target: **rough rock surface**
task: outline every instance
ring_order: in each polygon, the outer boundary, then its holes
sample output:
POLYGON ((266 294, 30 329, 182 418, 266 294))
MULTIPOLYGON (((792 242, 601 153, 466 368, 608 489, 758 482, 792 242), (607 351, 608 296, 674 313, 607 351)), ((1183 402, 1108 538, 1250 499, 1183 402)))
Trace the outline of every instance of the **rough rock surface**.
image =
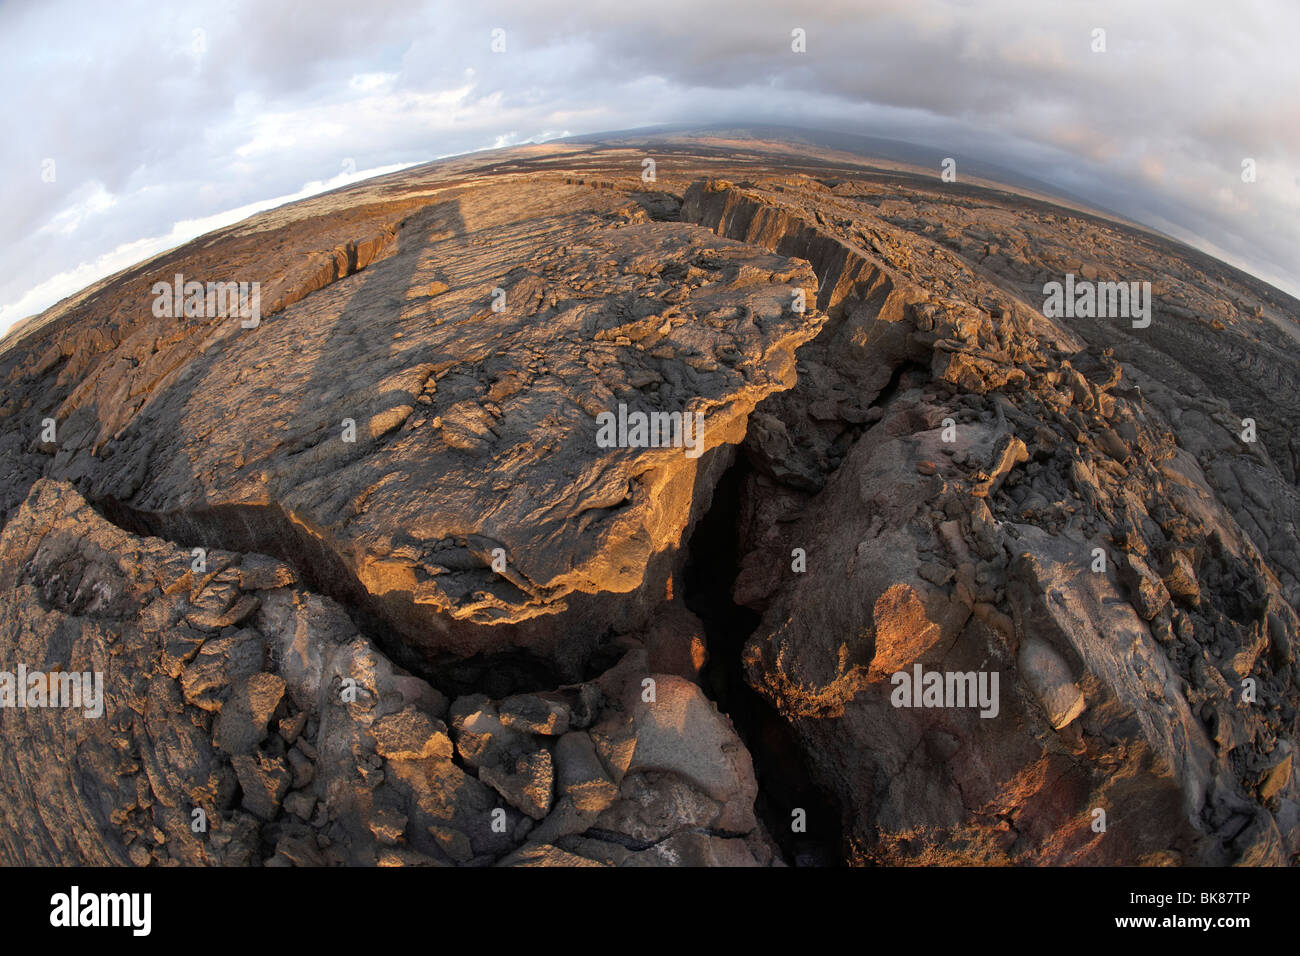
POLYGON ((1019 203, 1014 221, 982 197, 940 205, 933 187, 900 191, 839 179, 772 182, 744 188, 711 179, 690 186, 682 217, 815 265, 829 324, 800 354, 799 384, 761 406, 765 428, 750 433, 737 599, 764 615, 745 648, 748 677, 792 722, 819 780, 836 792, 844 812, 846 855, 856 862, 1287 863, 1300 848, 1290 756, 1296 740, 1297 473, 1296 304, 1219 266, 1181 261, 1167 244, 1116 226, 1019 203), (1117 278, 1157 275, 1153 322, 1141 331, 1124 320, 1049 320, 1039 311, 1042 284, 1079 268, 1076 256, 1102 258, 1117 278), (996 719, 959 707, 904 709, 892 706, 890 675, 916 666, 946 672, 999 671, 1003 690, 996 719), (1286 764, 1287 794, 1272 793, 1273 768, 1286 764), (807 550, 807 572, 789 573, 795 547, 807 550), (1247 417, 1259 419, 1259 442, 1240 439, 1247 417))
POLYGON ((329 865, 763 865, 785 863, 1289 864, 1300 854, 1300 780, 1296 768, 1300 583, 1300 303, 1208 257, 1128 225, 1033 198, 870 165, 848 156, 745 139, 670 139, 529 147, 415 168, 265 213, 120 273, 27 323, 1 342, 0 671, 102 672, 105 716, 51 708, 0 708, 0 862, 19 863, 329 865), (1044 317, 1042 285, 1066 276, 1152 282, 1152 321, 1044 317), (154 316, 152 285, 180 273, 200 281, 260 281, 262 319, 154 316), (681 447, 601 447, 598 415, 627 412, 702 414, 698 456, 681 447), (900 707, 898 677, 970 675, 972 699, 900 707), (975 705, 976 676, 997 677, 994 708, 975 705), (659 182, 640 181, 642 156, 657 156, 659 182))
POLYGON ((53 413, 62 430, 50 475, 70 480, 126 523, 170 538, 292 557, 311 554, 315 577, 385 619, 411 646, 469 656, 516 646, 569 662, 609 625, 632 620, 665 590, 666 554, 680 545, 698 489, 719 458, 708 451, 740 439, 756 402, 793 382, 794 348, 817 333, 822 316, 791 311, 792 290, 816 283, 807 265, 682 225, 650 221, 644 209, 622 192, 560 183, 507 182, 458 192, 384 228, 385 244, 365 268, 294 302, 253 330, 223 319, 209 329, 175 331, 193 320, 152 320, 83 374, 53 413), (697 456, 675 448, 598 448, 596 416, 621 404, 631 411, 701 414, 705 424, 697 456), (504 552, 504 569, 492 568, 496 548, 504 552))
POLYGON ((771 863, 774 850, 752 812, 757 787, 747 752, 728 721, 692 682, 658 674, 664 708, 642 701, 646 654, 638 650, 594 683, 494 702, 479 694, 451 702, 425 681, 396 667, 361 634, 336 602, 296 587, 292 570, 232 552, 209 551, 207 574, 194 574, 191 553, 161 539, 136 537, 104 520, 66 483, 41 479, 0 533, 0 615, 7 671, 23 661, 30 670, 100 672, 105 678, 103 718, 57 709, 0 709, 0 733, 17 742, 0 764, 0 860, 6 863, 350 865, 536 864, 550 854, 597 863, 704 861, 771 863), (257 610, 239 623, 223 623, 223 614, 251 597, 257 610), (700 839, 672 851, 659 845, 684 834, 700 839))

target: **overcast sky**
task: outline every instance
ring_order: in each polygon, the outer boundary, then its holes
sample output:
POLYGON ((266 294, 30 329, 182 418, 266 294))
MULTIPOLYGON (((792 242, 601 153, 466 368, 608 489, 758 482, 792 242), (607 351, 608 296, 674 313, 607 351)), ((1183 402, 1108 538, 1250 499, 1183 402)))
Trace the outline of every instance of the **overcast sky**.
POLYGON ((653 0, 547 3, 232 0, 162 4, 6 0, 0 6, 0 81, 7 120, 0 150, 0 331, 102 277, 183 241, 292 198, 433 158, 525 141, 667 123, 784 123, 913 141, 962 156, 1001 163, 1169 232, 1300 296, 1300 4, 1289 0, 1061 2, 1038 0, 917 0, 797 3, 653 0), (806 54, 790 49, 794 28, 806 31, 806 54), (1241 181, 1245 158, 1255 160, 1256 182, 1241 181), (505 53, 491 50, 493 29, 504 29, 505 53), (1105 30, 1105 52, 1094 52, 1096 28, 1105 30))

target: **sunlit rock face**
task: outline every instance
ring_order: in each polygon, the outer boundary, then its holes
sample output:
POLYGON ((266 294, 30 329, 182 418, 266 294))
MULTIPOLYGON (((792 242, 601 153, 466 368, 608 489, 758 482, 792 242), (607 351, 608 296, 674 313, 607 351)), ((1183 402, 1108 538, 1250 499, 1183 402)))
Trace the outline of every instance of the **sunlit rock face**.
POLYGON ((890 170, 804 145, 723 136, 529 147, 419 167, 261 214, 126 271, 32 320, 3 341, 0 503, 0 728, 13 751, 0 792, 0 858, 11 863, 326 865, 759 865, 847 863, 1288 864, 1300 849, 1300 784, 1294 768, 1300 592, 1300 303, 1224 265, 1153 234, 1041 199, 890 170), (67 674, 101 675, 102 710, 27 704, 18 666, 51 689, 67 674), (236 314, 186 294, 187 283, 256 285, 255 308, 236 314))

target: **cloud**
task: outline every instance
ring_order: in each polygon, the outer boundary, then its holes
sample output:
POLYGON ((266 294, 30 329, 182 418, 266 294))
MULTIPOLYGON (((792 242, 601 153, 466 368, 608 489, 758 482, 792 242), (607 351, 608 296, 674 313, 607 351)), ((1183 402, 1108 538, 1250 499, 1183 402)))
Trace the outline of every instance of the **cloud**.
POLYGON ((100 276, 197 234, 192 230, 337 179, 341 171, 390 167, 532 139, 666 123, 773 122, 911 140, 962 158, 995 162, 1177 235, 1300 295, 1294 264, 1300 257, 1300 77, 1290 45, 1300 31, 1300 8, 1284 3, 1103 2, 1063 6, 1033 0, 825 2, 806 8, 770 0, 625 4, 554 2, 456 4, 326 0, 276 4, 206 1, 178 5, 69 3, 0 6, 0 72, 13 95, 7 105, 12 134, 0 140, 6 215, 0 223, 0 326, 43 308, 100 276), (1257 182, 1241 182, 1241 160, 1257 161, 1257 182), (807 53, 790 50, 793 28, 806 31, 807 53), (492 29, 505 30, 506 53, 491 52, 492 29), (1106 52, 1092 52, 1097 28, 1105 29, 1106 52), (54 161, 54 182, 41 178, 47 160, 54 161))

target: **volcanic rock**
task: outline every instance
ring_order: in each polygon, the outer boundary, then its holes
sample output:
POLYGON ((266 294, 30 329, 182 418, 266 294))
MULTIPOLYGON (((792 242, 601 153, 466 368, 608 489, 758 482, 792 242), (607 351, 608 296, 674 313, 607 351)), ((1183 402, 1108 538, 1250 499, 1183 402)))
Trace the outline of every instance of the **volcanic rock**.
POLYGON ((103 675, 102 717, 72 707, 0 707, 0 863, 110 865, 775 865, 813 861, 888 864, 1291 864, 1300 850, 1300 775, 1296 771, 1300 620, 1300 303, 1208 256, 1111 218, 1014 192, 964 186, 800 144, 797 170, 788 146, 722 135, 535 146, 416 167, 262 213, 120 273, 22 325, 1 342, 0 672, 33 671, 44 689, 81 674, 103 675), (1156 277, 1152 322, 1044 316, 1044 285, 1069 271, 1097 283, 1156 277), (156 317, 151 287, 180 273, 204 281, 259 281, 261 317, 156 317), (659 161, 654 188, 639 178, 643 154, 659 161))

